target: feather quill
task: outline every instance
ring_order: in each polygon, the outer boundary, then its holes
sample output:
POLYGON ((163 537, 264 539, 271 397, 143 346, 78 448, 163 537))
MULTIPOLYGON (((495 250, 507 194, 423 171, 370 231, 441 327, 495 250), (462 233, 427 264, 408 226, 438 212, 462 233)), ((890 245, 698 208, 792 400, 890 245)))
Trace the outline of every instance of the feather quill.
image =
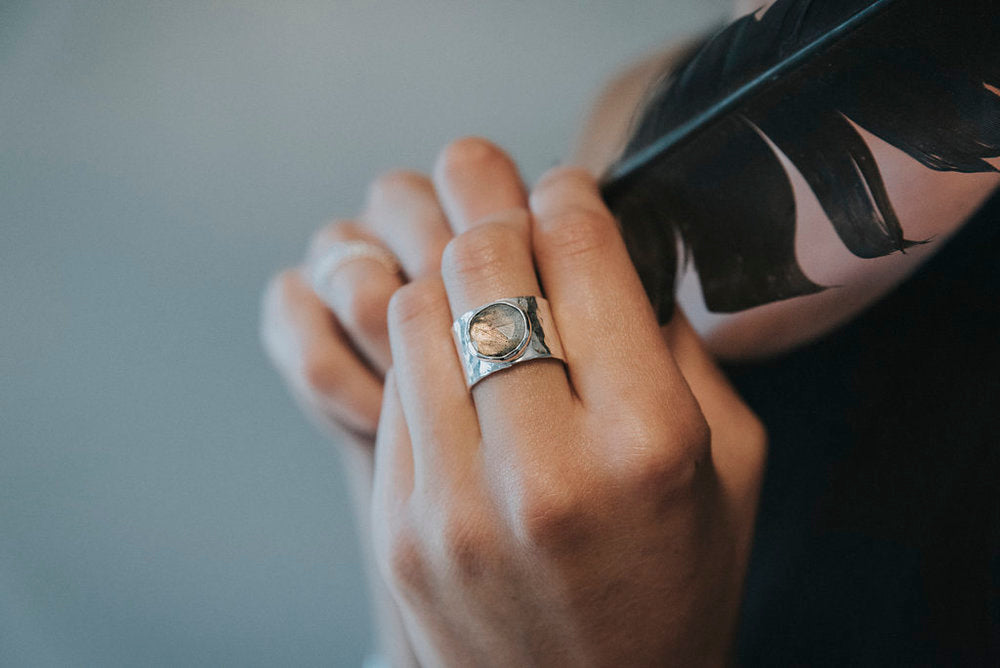
POLYGON ((845 246, 858 257, 871 258, 902 251, 920 241, 906 240, 873 156, 855 125, 887 141, 931 169, 966 172, 996 171, 986 160, 1000 153, 1000 0, 969 0, 954 4, 928 0, 777 0, 765 13, 743 17, 704 41, 662 84, 641 114, 622 158, 607 172, 603 195, 620 222, 627 246, 662 323, 673 315, 673 290, 681 260, 694 263, 709 310, 731 312, 826 289, 810 281, 798 266, 794 250, 796 207, 789 179, 775 150, 782 152, 802 174, 845 246))

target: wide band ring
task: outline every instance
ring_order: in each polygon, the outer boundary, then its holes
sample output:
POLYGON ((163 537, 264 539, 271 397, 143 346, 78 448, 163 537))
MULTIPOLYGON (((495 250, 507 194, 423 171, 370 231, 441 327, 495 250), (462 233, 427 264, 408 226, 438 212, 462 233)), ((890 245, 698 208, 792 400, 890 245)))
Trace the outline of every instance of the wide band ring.
POLYGON ((470 310, 453 322, 452 332, 465 375, 467 387, 471 387, 487 376, 522 362, 538 359, 554 358, 564 361, 562 346, 555 328, 547 300, 541 297, 523 296, 496 300, 470 310))
POLYGON ((362 240, 337 241, 328 247, 314 264, 310 276, 312 286, 318 293, 323 294, 333 275, 340 267, 351 261, 361 259, 367 259, 377 261, 387 271, 392 274, 397 274, 401 269, 399 262, 391 252, 377 244, 362 240))

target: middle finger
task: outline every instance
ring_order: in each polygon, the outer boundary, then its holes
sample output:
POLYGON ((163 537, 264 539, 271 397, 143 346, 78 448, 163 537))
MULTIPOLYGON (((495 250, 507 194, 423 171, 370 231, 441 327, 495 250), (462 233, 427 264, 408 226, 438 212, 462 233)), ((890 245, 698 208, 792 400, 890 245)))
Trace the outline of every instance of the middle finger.
MULTIPOLYGON (((453 229, 461 234, 449 243, 442 260, 442 272, 454 320, 468 311, 495 300, 523 296, 542 296, 535 273, 530 238, 530 219, 525 191, 513 162, 498 148, 485 140, 470 138, 456 141, 443 152, 435 172, 435 182, 453 229)), ((472 388, 483 436, 509 433, 512 415, 517 416, 517 425, 530 431, 535 431, 534 421, 543 422, 566 405, 572 397, 564 370, 557 360, 546 359, 515 365, 483 380, 472 388)))
POLYGON ((421 173, 404 170, 395 170, 386 173, 377 178, 370 187, 365 210, 361 217, 365 227, 385 244, 399 260, 405 274, 409 280, 431 276, 439 273, 441 255, 445 246, 453 236, 429 178, 421 173))

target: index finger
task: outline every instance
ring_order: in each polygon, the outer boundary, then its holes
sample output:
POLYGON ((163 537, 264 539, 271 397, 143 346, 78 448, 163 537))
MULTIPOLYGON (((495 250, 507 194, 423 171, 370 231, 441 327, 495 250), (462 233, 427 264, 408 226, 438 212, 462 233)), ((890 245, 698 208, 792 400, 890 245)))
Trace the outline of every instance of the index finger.
POLYGON ((663 400, 665 392, 686 387, 662 336, 653 309, 627 251, 615 220, 602 201, 594 178, 582 168, 557 168, 544 175, 531 194, 530 205, 534 220, 532 241, 539 275, 561 335, 572 383, 585 405, 601 404, 629 405, 633 398, 647 404, 651 397, 663 400))

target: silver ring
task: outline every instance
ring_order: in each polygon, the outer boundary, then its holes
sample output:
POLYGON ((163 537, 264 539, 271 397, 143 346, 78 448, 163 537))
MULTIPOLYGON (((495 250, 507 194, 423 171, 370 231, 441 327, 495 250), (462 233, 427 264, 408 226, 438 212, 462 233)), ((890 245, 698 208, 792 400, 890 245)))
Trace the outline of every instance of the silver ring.
POLYGON ((496 300, 470 310, 453 322, 452 332, 465 374, 467 387, 471 387, 487 376, 522 362, 537 359, 555 358, 564 361, 562 346, 554 326, 548 302, 542 297, 523 296, 496 300))
POLYGON ((351 240, 333 243, 313 266, 310 277, 314 290, 320 294, 324 293, 334 273, 342 266, 351 261, 359 259, 368 259, 376 261, 392 274, 397 274, 401 269, 399 262, 391 252, 376 244, 361 240, 351 240))

